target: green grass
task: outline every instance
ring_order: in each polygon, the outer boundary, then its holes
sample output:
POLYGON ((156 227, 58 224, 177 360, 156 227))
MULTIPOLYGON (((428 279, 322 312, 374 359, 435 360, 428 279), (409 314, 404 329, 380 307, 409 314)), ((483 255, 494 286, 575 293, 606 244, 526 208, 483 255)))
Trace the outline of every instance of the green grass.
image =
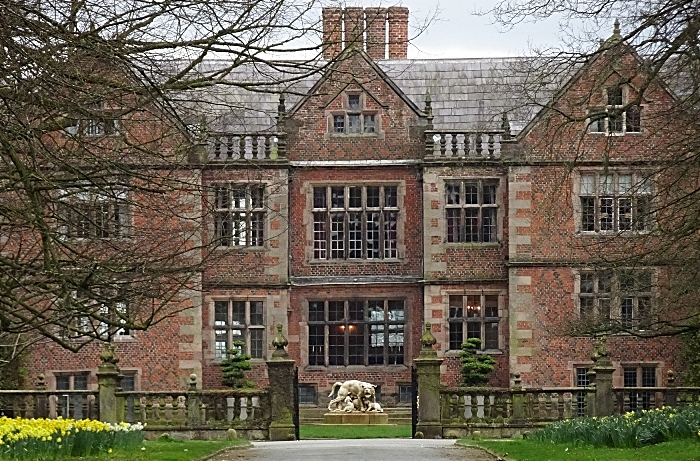
MULTIPOLYGON (((142 447, 129 450, 124 450, 117 448, 112 453, 78 458, 82 461, 187 461, 196 460, 224 448, 231 446, 244 445, 249 442, 239 439, 230 441, 181 441, 177 440, 157 441, 144 441, 142 447)), ((65 461, 70 461, 76 458, 64 458, 65 461)))
POLYGON ((300 437, 303 439, 315 439, 319 438, 340 439, 381 438, 407 438, 411 437, 411 425, 372 425, 368 426, 356 425, 300 425, 300 437))
POLYGON ((477 441, 467 440, 461 441, 468 444, 482 446, 501 456, 514 461, 700 461, 700 439, 690 439, 676 440, 638 448, 595 448, 591 446, 575 446, 571 444, 558 444, 525 440, 481 440, 477 441))

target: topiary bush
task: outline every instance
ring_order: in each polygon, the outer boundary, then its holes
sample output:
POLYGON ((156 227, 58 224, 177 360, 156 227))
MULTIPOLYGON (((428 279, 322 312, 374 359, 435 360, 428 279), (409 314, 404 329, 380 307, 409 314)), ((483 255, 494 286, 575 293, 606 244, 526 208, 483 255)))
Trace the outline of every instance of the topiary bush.
POLYGON ((462 379, 460 386, 481 386, 487 384, 489 379, 488 375, 492 372, 496 363, 494 359, 489 354, 479 354, 476 352, 480 350, 481 340, 477 338, 469 338, 466 342, 461 345, 462 352, 460 352, 462 367, 461 371, 462 379))
POLYGON ((241 341, 237 341, 233 343, 235 347, 227 351, 227 358, 219 363, 223 376, 222 384, 232 388, 251 388, 255 386, 253 382, 245 378, 244 372, 251 369, 250 360, 251 356, 242 352, 245 343, 241 341))

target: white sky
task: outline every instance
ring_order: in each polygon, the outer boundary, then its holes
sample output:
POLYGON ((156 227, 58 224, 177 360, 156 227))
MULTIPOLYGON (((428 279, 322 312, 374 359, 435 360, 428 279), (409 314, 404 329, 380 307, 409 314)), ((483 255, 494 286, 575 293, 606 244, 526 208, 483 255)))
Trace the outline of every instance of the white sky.
POLYGON ((529 22, 520 23, 510 30, 505 30, 496 24, 491 15, 481 16, 474 14, 478 10, 487 10, 498 2, 495 0, 345 0, 339 2, 341 6, 385 6, 400 5, 410 8, 409 29, 415 35, 413 28, 437 11, 438 16, 423 34, 414 39, 408 50, 408 58, 454 58, 515 56, 531 54, 528 50, 534 48, 548 48, 562 46, 558 22, 555 18, 535 23, 529 22))

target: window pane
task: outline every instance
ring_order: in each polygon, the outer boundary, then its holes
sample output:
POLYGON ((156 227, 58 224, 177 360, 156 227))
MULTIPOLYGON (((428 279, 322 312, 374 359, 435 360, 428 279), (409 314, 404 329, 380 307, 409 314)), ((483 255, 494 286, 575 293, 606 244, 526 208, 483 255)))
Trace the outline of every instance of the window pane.
POLYGON ((329 365, 345 365, 344 356, 345 344, 344 340, 345 336, 345 325, 331 325, 329 328, 329 335, 328 339, 329 351, 328 355, 329 365))
POLYGON ((613 175, 599 175, 599 194, 604 195, 612 195, 614 191, 613 175))
POLYGON ((591 232, 595 231, 595 197, 581 197, 581 230, 585 232, 591 232))
POLYGON ((309 325, 309 354, 308 352, 309 359, 309 365, 325 365, 324 356, 324 326, 320 325, 309 325))
POLYGON ((613 106, 618 105, 618 106, 623 104, 622 100, 622 87, 618 85, 607 88, 607 92, 608 104, 613 106))
POLYGON ((460 183, 445 183, 446 193, 446 204, 460 204, 460 183))
POLYGON ((120 383, 120 387, 121 387, 123 391, 134 391, 135 389, 135 375, 131 374, 128 374, 123 376, 120 383))
POLYGON ((367 213, 366 234, 367 258, 370 259, 380 258, 381 254, 380 233, 380 213, 376 212, 367 213))
POLYGON ((576 368, 576 387, 586 387, 590 385, 590 379, 588 374, 589 368, 576 368))
POLYGON ((493 242, 497 242, 497 219, 496 215, 497 209, 495 208, 484 208, 482 220, 483 236, 482 240, 484 243, 493 242))
POLYGON ((449 322, 449 350, 457 350, 461 349, 461 345, 463 342, 463 324, 460 322, 449 322))
POLYGON ((633 298, 623 298, 621 301, 621 323, 623 328, 631 328, 633 325, 633 298))
POLYGON ((250 329, 250 354, 252 358, 262 359, 264 357, 263 352, 264 343, 263 340, 263 336, 264 330, 260 329, 250 329))
POLYGON ((67 375, 57 375, 56 378, 56 389, 59 390, 69 390, 70 388, 70 377, 67 375))
POLYGON ((581 274, 580 279, 580 293, 594 293, 595 281, 594 274, 586 273, 588 274, 581 274))
POLYGON ((493 318, 497 318, 499 316, 498 309, 498 295, 486 295, 485 298, 485 317, 493 318))
POLYGON ((624 387, 637 387, 637 368, 623 368, 623 383, 624 387))
POLYGON ((73 390, 87 390, 87 375, 75 375, 73 378, 73 390))
POLYGON ((397 187, 393 187, 386 186, 388 187, 384 187, 384 206, 390 208, 395 208, 398 206, 397 197, 397 187))
POLYGON ((585 195, 595 195, 595 175, 581 175, 580 194, 585 195))
POLYGON ((619 174, 618 177, 618 190, 620 195, 624 195, 629 193, 632 188, 632 175, 626 174, 619 174))
POLYGON ((449 318, 463 318, 463 296, 457 295, 449 295, 449 318))
POLYGON ((642 387, 656 387, 656 367, 642 367, 642 375, 641 379, 642 383, 641 382, 642 387))
POLYGON ((388 339, 388 365, 399 364, 404 364, 404 358, 403 348, 404 342, 404 325, 393 324, 388 326, 389 330, 388 339))
POLYGON ((361 95, 358 94, 354 95, 348 95, 348 108, 352 110, 359 110, 360 108, 360 96, 361 95))
POLYGON ((345 208, 345 199, 344 201, 345 187, 331 187, 331 208, 345 208))
POLYGON ((349 208, 361 208, 362 204, 362 187, 349 187, 349 208))
POLYGON ((477 295, 467 295, 466 298, 467 305, 466 306, 466 317, 471 318, 477 318, 482 316, 481 296, 477 295))
POLYGON ((458 208, 446 208, 447 220, 447 242, 462 242, 461 215, 462 210, 458 208))
POLYGON ((364 365, 364 325, 349 324, 348 327, 348 365, 364 365))
MULTIPOLYGON (((481 325, 480 323, 472 322, 468 322, 467 325, 467 339, 471 338, 475 338, 482 339, 481 336, 481 325)), ((481 347, 483 348, 484 345, 482 340, 482 343, 481 347)))
POLYGON ((331 321, 340 321, 344 320, 344 302, 340 301, 330 301, 328 304, 328 315, 329 313, 328 320, 331 321))
POLYGON ((404 306, 403 301, 393 300, 388 301, 388 320, 391 322, 404 322, 404 306))
POLYGON ((465 192, 465 204, 470 204, 477 205, 479 204, 478 193, 478 183, 474 182, 464 182, 465 192))
POLYGON ((246 321, 245 308, 245 301, 232 301, 232 316, 231 325, 245 325, 246 321))
POLYGON ((383 237, 384 249, 384 258, 390 259, 391 258, 398 258, 397 246, 398 232, 397 234, 398 218, 398 213, 393 211, 386 211, 383 213, 384 223, 384 233, 383 237))
POLYGON ((485 338, 484 345, 485 349, 498 349, 499 344, 498 326, 498 322, 486 322, 485 325, 485 338))
POLYGON ((483 190, 483 204, 496 204, 496 196, 497 184, 493 183, 485 183, 483 190))
POLYGON ((339 133, 344 133, 345 131, 345 116, 343 115, 334 115, 333 118, 333 124, 334 132, 339 133))
POLYGON ((348 117, 348 133, 360 133, 360 115, 358 114, 349 114, 348 117))
POLYGON ((364 321, 364 303, 361 301, 351 301, 348 303, 349 307, 349 321, 364 321))
POLYGON ((253 186, 250 188, 251 198, 251 208, 255 209, 259 209, 264 207, 264 199, 263 201, 264 193, 264 186, 253 186))
POLYGON ((362 213, 348 213, 349 220, 348 225, 348 257, 352 259, 357 259, 362 258, 362 246, 363 242, 362 221, 362 213))
POLYGON ((613 224, 614 222, 614 198, 600 198, 600 216, 599 220, 600 224, 600 231, 607 231, 614 230, 613 224))
POLYGON ((370 300, 368 303, 368 320, 375 322, 384 320, 384 302, 379 300, 370 300))
POLYGON ((228 325, 228 301, 215 301, 215 326, 223 326, 228 325))
POLYGON ((314 203, 313 204, 314 208, 321 209, 326 209, 326 187, 314 187, 313 192, 313 199, 314 203))
POLYGON ((384 332, 385 328, 384 325, 369 325, 369 334, 370 342, 368 350, 368 365, 384 365, 384 347, 385 343, 384 338, 384 332))
POLYGON ((312 385, 306 385, 300 384, 298 388, 299 394, 299 404, 316 404, 316 388, 312 385))
POLYGON ((364 115, 364 132, 367 133, 371 133, 375 132, 375 116, 373 115, 364 115))
POLYGON ((345 213, 331 213, 330 217, 331 221, 330 235, 331 253, 330 257, 336 259, 341 259, 345 257, 345 221, 344 223, 345 213))
POLYGON ((380 205, 380 188, 377 186, 368 186, 366 189, 367 198, 366 205, 368 207, 378 208, 380 205))
POLYGON ((630 106, 626 112, 626 132, 631 133, 636 133, 641 132, 641 106, 630 106))
POLYGON ((263 301, 250 301, 250 325, 264 325, 263 314, 263 301))
POLYGON ((327 259, 327 242, 326 240, 327 236, 326 231, 327 225, 326 221, 327 217, 327 213, 314 213, 314 259, 327 259))
POLYGON ((324 302, 319 301, 317 302, 309 302, 309 322, 320 321, 325 321, 324 310, 324 302))
POLYGON ((627 230, 632 230, 632 198, 620 198, 618 201, 618 227, 620 231, 627 230))
POLYGON ((479 235, 480 235, 479 228, 479 208, 468 208, 464 210, 465 214, 465 242, 480 242, 479 235))

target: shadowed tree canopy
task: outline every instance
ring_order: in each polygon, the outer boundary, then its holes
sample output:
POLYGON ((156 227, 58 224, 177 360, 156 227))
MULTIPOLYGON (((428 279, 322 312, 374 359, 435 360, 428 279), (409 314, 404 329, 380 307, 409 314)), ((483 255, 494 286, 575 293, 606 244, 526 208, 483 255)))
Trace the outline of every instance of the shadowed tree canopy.
MULTIPOLYGON (((531 104, 539 90, 564 76, 571 76, 586 66, 593 66, 594 74, 590 79, 590 91, 566 102, 538 99, 539 107, 551 109, 550 133, 578 130, 580 144, 571 144, 568 157, 557 157, 554 137, 543 139, 539 150, 552 155, 547 159, 562 162, 562 190, 572 190, 571 182, 586 188, 580 170, 593 165, 601 171, 598 176, 590 175, 591 187, 603 177, 617 178, 614 184, 619 187, 630 178, 630 202, 615 198, 610 213, 616 219, 600 238, 604 203, 577 197, 572 201, 583 209, 591 204, 591 223, 580 220, 597 238, 581 238, 574 244, 586 249, 591 258, 579 265, 597 269, 590 279, 581 279, 581 293, 590 288, 592 295, 605 291, 611 303, 623 306, 628 298, 635 302, 634 318, 622 316, 612 317, 599 304, 591 315, 572 322, 567 332, 574 334, 607 334, 621 332, 642 336, 668 336, 700 331, 700 177, 700 3, 694 0, 536 0, 502 0, 492 10, 502 25, 513 27, 522 22, 557 17, 569 43, 564 50, 536 51, 529 67, 526 82, 506 89, 531 104), (600 133, 603 145, 595 161, 587 149, 586 134, 600 133), (626 161, 628 172, 624 177, 618 171, 626 161), (629 203, 630 223, 624 221, 629 203), (627 144, 621 142, 623 133, 634 133, 625 137, 627 144), (668 102, 661 95, 669 95, 668 102)), ((567 216, 549 223, 553 227, 566 225, 567 216)), ((565 193, 565 199, 571 207, 572 197, 565 193)))
POLYGON ((262 0, 180 1, 118 0, 111 2, 87 0, 60 0, 49 2, 10 0, 0 6, 3 23, 0 34, 0 244, 0 369, 32 341, 47 339, 75 351, 93 339, 105 340, 130 329, 143 329, 190 306, 187 293, 197 289, 197 276, 203 263, 213 256, 201 226, 207 210, 202 210, 200 182, 196 169, 186 168, 193 144, 192 120, 183 119, 179 101, 195 101, 203 88, 219 86, 243 88, 247 91, 276 92, 319 71, 320 40, 307 40, 319 31, 320 12, 315 0, 262 0), (220 58, 216 67, 201 66, 204 59, 220 58), (248 79, 239 79, 241 67, 246 69, 248 79), (299 61, 299 51, 312 58, 299 61))

